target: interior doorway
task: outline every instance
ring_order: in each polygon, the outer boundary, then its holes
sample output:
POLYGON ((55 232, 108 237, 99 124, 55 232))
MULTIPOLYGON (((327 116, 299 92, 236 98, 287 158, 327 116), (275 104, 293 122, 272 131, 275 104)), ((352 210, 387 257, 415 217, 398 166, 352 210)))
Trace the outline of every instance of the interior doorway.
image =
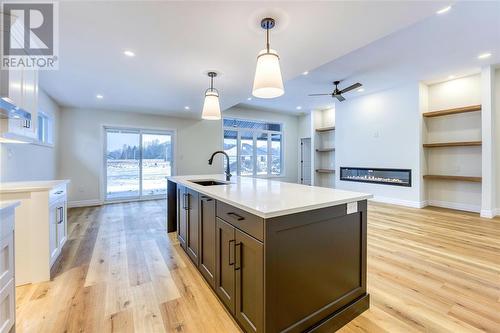
POLYGON ((311 138, 301 138, 300 145, 301 152, 300 153, 300 169, 301 175, 300 179, 302 184, 311 185, 311 169, 312 165, 311 160, 311 138))

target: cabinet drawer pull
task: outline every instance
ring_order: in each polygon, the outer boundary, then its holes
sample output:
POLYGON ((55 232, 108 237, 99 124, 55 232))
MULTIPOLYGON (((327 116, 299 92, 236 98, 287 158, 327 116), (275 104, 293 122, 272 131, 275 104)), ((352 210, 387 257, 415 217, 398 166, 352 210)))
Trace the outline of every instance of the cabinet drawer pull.
POLYGON ((233 212, 228 212, 227 215, 228 215, 236 219, 236 220, 241 221, 245 219, 245 218, 240 215, 237 214, 233 212))
POLYGON ((241 268, 241 261, 242 247, 242 243, 240 242, 235 244, 235 268, 233 269, 238 270, 242 269, 241 268), (238 249, 237 251, 236 249, 237 247, 238 249))
POLYGON ((235 248, 231 246, 232 242, 234 245, 235 240, 231 240, 228 242, 229 250, 229 257, 228 255, 229 263, 227 263, 231 266, 235 264, 235 257, 234 259, 235 253, 235 248), (233 252, 233 260, 231 260, 231 252, 233 252), (233 249, 233 251, 230 250, 233 249))
POLYGON ((58 220, 57 224, 61 224, 64 220, 64 211, 63 207, 59 207, 57 208, 59 212, 59 222, 58 220))
POLYGON ((62 190, 55 192, 55 195, 58 195, 64 193, 64 191, 62 190))
POLYGON ((214 200, 212 198, 205 196, 200 197, 203 198, 201 199, 208 202, 214 200))

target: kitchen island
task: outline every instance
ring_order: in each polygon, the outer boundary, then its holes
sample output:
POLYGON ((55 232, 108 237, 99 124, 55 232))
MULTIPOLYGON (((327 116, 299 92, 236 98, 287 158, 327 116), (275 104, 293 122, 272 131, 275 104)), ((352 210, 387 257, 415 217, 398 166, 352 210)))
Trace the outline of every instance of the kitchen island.
POLYGON ((176 231, 181 246, 221 301, 245 332, 333 332, 369 308, 369 296, 366 291, 366 255, 367 199, 372 196, 367 194, 245 177, 233 177, 229 183, 225 181, 224 175, 170 176, 168 182, 168 231, 176 231))

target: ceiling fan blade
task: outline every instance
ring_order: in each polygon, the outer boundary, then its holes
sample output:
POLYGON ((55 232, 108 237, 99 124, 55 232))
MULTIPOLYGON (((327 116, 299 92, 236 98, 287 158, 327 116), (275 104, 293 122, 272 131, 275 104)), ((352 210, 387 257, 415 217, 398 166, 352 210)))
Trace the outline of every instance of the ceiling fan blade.
POLYGON ((333 96, 335 97, 341 102, 345 100, 345 98, 339 94, 333 96))
POLYGON ((330 93, 326 93, 328 94, 310 94, 307 96, 326 96, 326 95, 330 96, 333 94, 330 93))
POLYGON ((356 83, 340 91, 340 93, 344 93, 350 91, 354 89, 356 89, 362 86, 362 84, 358 82, 359 83, 356 83))

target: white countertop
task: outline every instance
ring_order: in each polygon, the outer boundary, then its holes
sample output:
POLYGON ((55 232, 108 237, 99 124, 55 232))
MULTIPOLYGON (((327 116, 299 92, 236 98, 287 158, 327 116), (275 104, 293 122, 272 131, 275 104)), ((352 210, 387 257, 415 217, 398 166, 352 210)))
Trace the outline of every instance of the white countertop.
POLYGON ((192 175, 190 176, 170 176, 168 180, 190 188, 198 192, 247 211, 263 218, 269 218, 348 203, 373 198, 371 194, 355 192, 276 181, 277 180, 232 176, 230 185, 201 186, 188 180, 206 180, 210 179, 225 180, 225 175, 192 175))
POLYGON ((20 205, 20 201, 17 201, 13 200, 11 201, 0 201, 0 212, 7 209, 11 209, 16 207, 20 205))
POLYGON ((60 185, 64 184, 68 184, 71 180, 50 180, 46 181, 32 181, 14 182, 10 182, 0 183, 0 193, 26 192, 48 191, 60 185))

